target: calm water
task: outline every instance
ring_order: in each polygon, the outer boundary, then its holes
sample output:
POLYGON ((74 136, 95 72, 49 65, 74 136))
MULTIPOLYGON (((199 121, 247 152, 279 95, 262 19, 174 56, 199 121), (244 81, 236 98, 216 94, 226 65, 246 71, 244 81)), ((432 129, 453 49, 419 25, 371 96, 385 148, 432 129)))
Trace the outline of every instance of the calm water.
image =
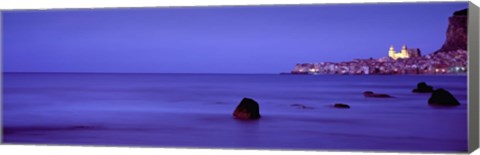
POLYGON ((3 107, 4 143, 132 146, 232 148, 321 150, 425 151, 430 152, 447 151, 458 152, 467 150, 467 76, 361 76, 327 75, 310 76, 302 75, 254 75, 200 74, 32 74, 5 73, 3 84, 3 107), (422 80, 437 88, 444 88, 451 92, 461 102, 461 106, 445 108, 431 107, 427 103, 430 94, 415 94, 410 92, 422 80), (231 114, 243 97, 250 97, 259 102, 262 118, 257 121, 243 121, 234 119, 231 114), (384 99, 363 97, 362 92, 367 90, 389 94, 396 97, 384 99), (349 104, 352 109, 334 109, 331 105, 338 102, 349 104), (313 109, 299 109, 291 104, 302 104, 313 109))

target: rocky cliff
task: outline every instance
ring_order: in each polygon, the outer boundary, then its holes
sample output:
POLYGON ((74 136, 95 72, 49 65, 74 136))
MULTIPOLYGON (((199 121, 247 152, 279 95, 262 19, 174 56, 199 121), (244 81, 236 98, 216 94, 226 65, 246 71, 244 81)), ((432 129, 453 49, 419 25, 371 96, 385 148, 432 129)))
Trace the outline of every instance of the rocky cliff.
POLYGON ((467 50, 467 21, 468 9, 465 9, 454 12, 453 14, 450 18, 449 16, 449 22, 446 35, 446 39, 442 47, 436 52, 447 51, 452 51, 461 49, 462 50, 467 50))

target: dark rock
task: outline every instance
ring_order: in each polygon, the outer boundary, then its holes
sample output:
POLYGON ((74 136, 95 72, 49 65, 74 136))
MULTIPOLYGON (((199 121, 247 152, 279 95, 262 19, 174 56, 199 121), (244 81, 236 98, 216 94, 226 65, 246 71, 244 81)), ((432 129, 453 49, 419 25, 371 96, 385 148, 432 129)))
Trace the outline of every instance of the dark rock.
POLYGON ((290 106, 295 107, 302 109, 313 109, 313 107, 306 106, 302 104, 293 104, 290 106))
POLYGON ((247 98, 243 98, 242 100, 235 110, 233 114, 235 118, 242 119, 258 119, 261 117, 259 111, 259 104, 255 101, 253 99, 247 98))
POLYGON ((362 94, 366 97, 379 98, 391 98, 393 97, 387 94, 377 94, 371 91, 366 91, 362 94))
POLYGON ((464 10, 460 10, 453 13, 455 14, 452 15, 457 16, 467 16, 468 14, 468 9, 462 9, 464 10))
POLYGON ((453 106, 460 105, 459 101, 449 92, 447 90, 440 88, 441 89, 436 89, 432 94, 428 101, 429 105, 436 105, 449 106, 453 106))
POLYGON ((333 105, 335 106, 333 107, 338 108, 343 108, 348 109, 351 107, 349 105, 341 103, 337 103, 333 105))
POLYGON ((449 22, 446 34, 446 39, 443 45, 440 50, 439 50, 434 53, 441 52, 445 52, 459 50, 467 50, 467 22, 468 16, 467 18, 468 9, 464 9, 464 10, 457 11, 452 15, 454 16, 449 17, 449 22))
POLYGON ((433 87, 428 85, 424 82, 421 82, 417 84, 417 88, 413 89, 412 92, 421 93, 429 93, 433 92, 433 87))

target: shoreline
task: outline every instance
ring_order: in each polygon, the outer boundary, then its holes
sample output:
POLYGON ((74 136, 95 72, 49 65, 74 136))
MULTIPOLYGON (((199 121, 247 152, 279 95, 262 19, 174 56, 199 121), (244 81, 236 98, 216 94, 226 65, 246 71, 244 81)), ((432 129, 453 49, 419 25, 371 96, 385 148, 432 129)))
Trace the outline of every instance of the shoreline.
POLYGON ((279 73, 282 75, 308 75, 312 76, 325 75, 332 75, 351 76, 468 76, 468 73, 456 74, 307 74, 283 73, 279 73))
POLYGON ((468 73, 454 74, 308 74, 286 73, 121 73, 111 72, 113 73, 107 72, 2 72, 2 75, 11 74, 9 75, 16 74, 99 74, 103 75, 116 74, 123 75, 127 74, 135 75, 135 74, 139 75, 143 74, 150 75, 298 75, 319 76, 337 76, 335 75, 342 76, 468 76, 468 73))

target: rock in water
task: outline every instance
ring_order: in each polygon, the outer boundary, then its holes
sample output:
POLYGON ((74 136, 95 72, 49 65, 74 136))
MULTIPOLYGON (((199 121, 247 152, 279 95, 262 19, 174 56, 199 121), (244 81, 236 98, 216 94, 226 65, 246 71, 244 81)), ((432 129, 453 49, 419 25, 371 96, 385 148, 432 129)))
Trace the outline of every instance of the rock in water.
POLYGON ((333 105, 335 106, 333 107, 338 108, 343 108, 348 109, 351 107, 349 105, 341 103, 337 103, 333 105))
POLYGON ((391 98, 393 97, 387 94, 377 94, 371 91, 366 91, 362 94, 366 97, 379 98, 391 98))
POLYGON ((261 117, 259 111, 259 106, 257 102, 252 99, 248 98, 243 98, 242 100, 235 110, 233 114, 235 118, 242 119, 258 119, 261 117))
POLYGON ((413 89, 412 92, 421 93, 428 93, 433 92, 433 87, 428 85, 424 82, 421 82, 417 84, 417 88, 413 89))
POLYGON ((302 104, 293 104, 290 106, 295 107, 302 109, 313 109, 313 107, 306 106, 302 104))
POLYGON ((438 105, 449 106, 453 106, 460 105, 459 101, 449 92, 446 90, 439 88, 441 89, 436 89, 432 94, 428 101, 429 105, 438 105))

